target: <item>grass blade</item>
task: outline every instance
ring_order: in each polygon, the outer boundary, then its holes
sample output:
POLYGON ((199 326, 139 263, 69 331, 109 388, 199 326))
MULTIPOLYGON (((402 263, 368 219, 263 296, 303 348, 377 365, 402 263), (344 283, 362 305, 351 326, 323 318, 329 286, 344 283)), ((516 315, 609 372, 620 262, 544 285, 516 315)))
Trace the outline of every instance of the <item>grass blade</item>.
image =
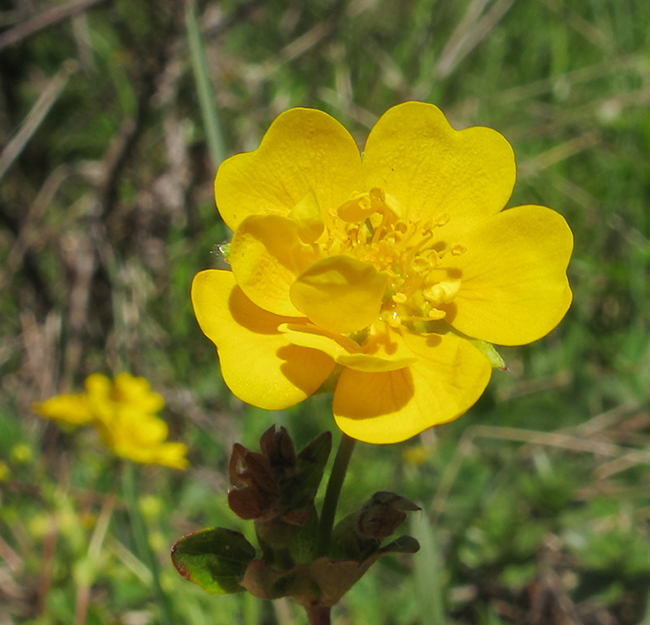
POLYGON ((441 564, 432 527, 427 514, 424 512, 411 515, 411 533, 419 541, 421 550, 413 556, 415 585, 417 601, 419 605, 420 621, 421 625, 445 625, 447 621, 445 613, 442 590, 441 564))
POLYGON ((196 3, 192 0, 188 0, 186 7, 186 29, 190 51, 190 55, 207 142, 214 168, 216 169, 225 158, 225 151, 213 89, 208 69, 204 43, 199 27, 196 10, 196 3))
POLYGON ((5 147, 0 156, 0 181, 18 157, 28 142, 37 130, 64 89, 71 74, 77 71, 78 65, 75 61, 68 61, 48 84, 16 134, 5 147))

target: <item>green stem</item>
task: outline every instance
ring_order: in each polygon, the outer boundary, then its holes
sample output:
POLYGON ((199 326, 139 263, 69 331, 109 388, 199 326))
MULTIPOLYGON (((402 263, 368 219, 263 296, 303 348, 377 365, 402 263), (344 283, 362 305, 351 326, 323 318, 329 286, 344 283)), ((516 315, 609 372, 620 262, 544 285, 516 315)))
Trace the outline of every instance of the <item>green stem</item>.
POLYGON ((317 553, 318 557, 323 557, 328 555, 331 535, 335 517, 337 505, 342 485, 344 481, 350 459, 355 446, 356 441, 343 433, 339 445, 334 463, 328 483, 323 504, 318 531, 317 544, 317 553))
POLYGON ((133 462, 126 461, 123 465, 122 479, 123 483, 123 492, 129 515, 132 533, 139 558, 144 562, 151 572, 154 592, 160 609, 160 620, 163 625, 172 625, 171 611, 168 600, 161 586, 159 565, 152 551, 147 538, 147 530, 138 505, 136 485, 136 469, 133 462))

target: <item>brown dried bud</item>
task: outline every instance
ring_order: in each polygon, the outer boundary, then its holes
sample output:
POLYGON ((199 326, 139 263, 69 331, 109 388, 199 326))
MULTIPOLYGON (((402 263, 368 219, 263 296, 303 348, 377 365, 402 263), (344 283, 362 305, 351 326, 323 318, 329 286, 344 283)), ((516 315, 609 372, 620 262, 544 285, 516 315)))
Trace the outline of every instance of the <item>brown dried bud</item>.
POLYGON ((252 452, 236 442, 233 449, 229 465, 229 477, 231 484, 236 487, 228 493, 228 500, 230 508, 241 518, 246 520, 271 518, 276 505, 280 498, 281 493, 273 478, 271 467, 268 458, 261 454, 252 452))
POLYGON ((273 425, 260 438, 261 453, 252 452, 239 444, 234 444, 229 466, 229 479, 234 488, 228 494, 229 505, 234 512, 243 519, 263 523, 278 518, 292 525, 303 525, 309 516, 331 447, 331 433, 325 433, 318 437, 297 455, 292 439, 284 427, 277 430, 273 425))

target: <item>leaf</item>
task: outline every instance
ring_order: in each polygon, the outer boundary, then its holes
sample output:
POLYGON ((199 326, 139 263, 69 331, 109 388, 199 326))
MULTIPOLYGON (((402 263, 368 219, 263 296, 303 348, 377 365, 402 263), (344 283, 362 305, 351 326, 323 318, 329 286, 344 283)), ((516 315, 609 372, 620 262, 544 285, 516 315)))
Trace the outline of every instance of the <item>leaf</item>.
POLYGON ((383 547, 379 551, 380 554, 391 553, 408 553, 412 554, 418 552, 420 548, 418 540, 413 537, 407 535, 403 535, 394 541, 383 547))
POLYGON ((392 535, 406 517, 405 511, 416 511, 420 509, 417 505, 394 493, 381 491, 376 493, 358 510, 347 516, 336 525, 332 533, 330 553, 335 559, 349 559, 362 562, 372 555, 379 552, 381 540, 392 535))
POLYGON ((299 489, 300 493, 306 504, 312 503, 322 479, 323 473, 331 451, 332 441, 332 437, 331 432, 323 432, 298 453, 297 460, 299 489))
POLYGON ((174 565, 181 575, 189 581, 214 594, 225 594, 241 592, 245 590, 240 584, 248 566, 255 556, 255 549, 241 533, 224 528, 206 528, 181 539, 172 548, 171 556, 174 565))

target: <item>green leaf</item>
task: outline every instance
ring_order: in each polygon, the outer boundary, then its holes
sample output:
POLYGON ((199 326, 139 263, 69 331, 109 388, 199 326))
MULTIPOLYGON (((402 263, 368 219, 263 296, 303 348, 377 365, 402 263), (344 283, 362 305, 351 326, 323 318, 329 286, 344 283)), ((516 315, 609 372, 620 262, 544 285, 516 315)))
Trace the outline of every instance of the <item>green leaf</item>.
POLYGON ((240 584, 248 566, 255 556, 255 549, 241 533, 223 528, 206 528, 181 539, 172 548, 172 560, 179 573, 189 581, 214 594, 225 594, 241 592, 245 590, 240 584))

